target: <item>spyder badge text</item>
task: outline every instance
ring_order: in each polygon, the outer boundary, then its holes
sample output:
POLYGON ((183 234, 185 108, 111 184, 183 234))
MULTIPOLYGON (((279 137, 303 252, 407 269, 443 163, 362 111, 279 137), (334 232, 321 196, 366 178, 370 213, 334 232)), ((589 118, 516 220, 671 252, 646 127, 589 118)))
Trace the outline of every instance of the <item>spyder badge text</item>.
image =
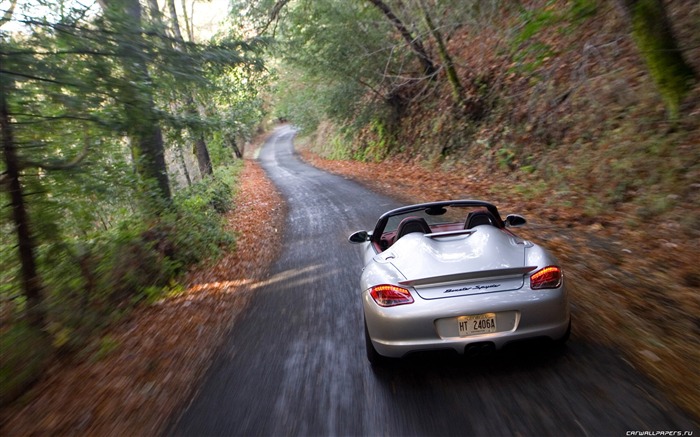
POLYGON ((475 290, 485 290, 491 288, 495 288, 500 287, 501 284, 491 284, 487 285, 483 285, 467 286, 461 288, 455 289, 448 289, 443 292, 444 293, 450 293, 466 291, 475 290))

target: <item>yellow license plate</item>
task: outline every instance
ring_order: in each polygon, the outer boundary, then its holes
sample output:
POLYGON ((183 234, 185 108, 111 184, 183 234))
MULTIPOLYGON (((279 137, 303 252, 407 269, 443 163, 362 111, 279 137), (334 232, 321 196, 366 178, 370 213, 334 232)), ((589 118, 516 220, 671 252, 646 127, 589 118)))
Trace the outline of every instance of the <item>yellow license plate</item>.
POLYGON ((460 336, 468 336, 495 332, 497 331, 496 318, 496 313, 487 313, 485 314, 462 316, 457 318, 458 328, 460 336))

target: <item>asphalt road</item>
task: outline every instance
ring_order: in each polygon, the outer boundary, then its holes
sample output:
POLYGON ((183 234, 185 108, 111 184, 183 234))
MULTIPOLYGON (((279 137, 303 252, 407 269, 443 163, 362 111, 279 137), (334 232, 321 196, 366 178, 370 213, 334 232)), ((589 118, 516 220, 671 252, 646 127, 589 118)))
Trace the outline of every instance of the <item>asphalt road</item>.
POLYGON ((190 405, 172 425, 167 434, 184 436, 215 435, 305 436, 518 435, 627 436, 629 431, 698 431, 696 425, 614 351, 579 341, 575 335, 563 351, 544 347, 520 348, 474 359, 433 356, 411 359, 374 372, 365 358, 361 305, 357 288, 361 266, 360 247, 347 243, 347 236, 354 230, 371 228, 379 214, 398 205, 395 201, 370 192, 355 183, 305 165, 292 152, 293 129, 284 126, 276 130, 260 152, 260 162, 289 204, 282 254, 263 285, 256 288, 247 312, 234 324, 228 339, 190 405))

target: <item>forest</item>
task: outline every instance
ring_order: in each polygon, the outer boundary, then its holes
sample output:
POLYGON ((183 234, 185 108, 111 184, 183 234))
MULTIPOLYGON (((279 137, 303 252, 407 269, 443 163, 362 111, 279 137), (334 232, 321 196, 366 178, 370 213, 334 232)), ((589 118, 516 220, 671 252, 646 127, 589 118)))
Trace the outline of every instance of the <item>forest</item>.
MULTIPOLYGON (((12 380, 20 363, 31 378, 53 352, 75 353, 132 308, 178 291, 177 276, 194 264, 233 247, 235 238, 224 230, 221 214, 230 209, 244 143, 254 134, 265 112, 264 98, 271 74, 264 68, 263 55, 266 44, 262 38, 245 38, 230 27, 199 41, 186 14, 178 14, 175 3, 142 5, 137 1, 111 1, 83 5, 78 2, 10 1, 3 4, 1 63, 2 175, 3 199, 0 284, 2 319, 3 378, 12 380)), ((16 396, 23 378, 15 386, 11 381, 2 391, 3 400, 16 396)))
MULTIPOLYGON (((422 185, 444 193, 455 173, 538 211, 549 211, 549 219, 574 222, 600 237, 623 235, 648 256, 626 272, 621 284, 639 283, 640 303, 628 307, 633 318, 651 318, 654 332, 662 331, 660 318, 671 313, 678 327, 665 327, 671 345, 660 347, 675 358, 698 349, 700 273, 695 262, 700 233, 700 5, 693 1, 663 0, 233 0, 229 2, 176 0, 1 0, 0 5, 0 123, 2 127, 0 181, 3 202, 0 217, 0 406, 12 403, 57 359, 98 359, 115 347, 106 333, 135 311, 184 292, 183 274, 240 248, 224 217, 235 209, 248 150, 273 123, 288 122, 300 129, 298 141, 308 158, 367 166, 377 172, 407 172, 422 185), (212 10, 221 21, 212 29, 197 21, 212 10)), ((691 409, 699 393, 682 393, 680 402, 691 409)), ((610 255, 606 262, 617 265, 622 261, 610 255)))

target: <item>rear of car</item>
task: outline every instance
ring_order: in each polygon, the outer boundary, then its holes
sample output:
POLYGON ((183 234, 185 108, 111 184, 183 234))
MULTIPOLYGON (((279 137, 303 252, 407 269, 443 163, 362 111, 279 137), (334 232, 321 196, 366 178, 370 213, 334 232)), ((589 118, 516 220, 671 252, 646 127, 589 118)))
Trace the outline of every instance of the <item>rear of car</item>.
POLYGON ((511 342, 538 337, 560 340, 568 337, 570 317, 563 275, 555 260, 542 248, 518 238, 497 226, 483 225, 466 232, 450 232, 431 234, 414 233, 404 236, 388 249, 374 256, 365 268, 361 278, 362 297, 369 351, 385 357, 401 357, 411 352, 450 349, 462 355, 473 348, 499 349, 511 342))

